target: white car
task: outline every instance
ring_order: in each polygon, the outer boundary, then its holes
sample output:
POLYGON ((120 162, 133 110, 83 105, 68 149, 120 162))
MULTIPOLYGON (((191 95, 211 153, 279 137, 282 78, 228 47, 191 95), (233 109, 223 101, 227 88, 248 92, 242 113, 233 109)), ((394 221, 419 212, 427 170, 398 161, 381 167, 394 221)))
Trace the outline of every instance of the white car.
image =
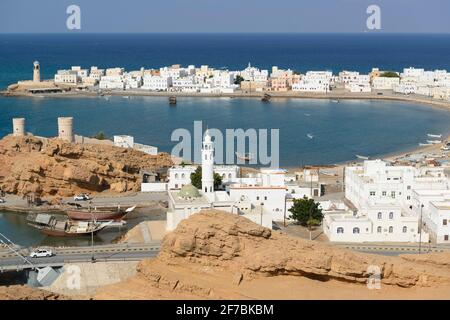
POLYGON ((31 252, 29 256, 32 258, 50 257, 54 255, 52 251, 51 250, 43 249, 38 249, 38 250, 31 252))
POLYGON ((75 196, 74 197, 74 201, 84 201, 91 200, 91 198, 86 194, 80 194, 75 196))

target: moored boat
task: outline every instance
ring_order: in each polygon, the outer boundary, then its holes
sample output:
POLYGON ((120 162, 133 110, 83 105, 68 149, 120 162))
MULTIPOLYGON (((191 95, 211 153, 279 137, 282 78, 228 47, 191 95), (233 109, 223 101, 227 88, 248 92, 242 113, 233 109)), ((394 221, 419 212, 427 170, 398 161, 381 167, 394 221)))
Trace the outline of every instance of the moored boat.
POLYGON ((442 138, 442 134, 432 134, 428 133, 427 136, 429 137, 438 138, 442 138))
POLYGON ((433 144, 438 144, 443 142, 440 140, 427 140, 428 143, 433 144))
POLYGON ((30 213, 27 217, 28 224, 33 227, 39 230, 43 233, 50 236, 79 236, 95 234, 103 229, 109 225, 112 221, 105 222, 87 221, 74 221, 67 219, 62 220, 58 220, 55 216, 48 214, 40 214, 30 213))
POLYGON ((365 160, 369 160, 369 157, 367 156, 357 155, 355 156, 359 159, 365 160))
POLYGON ((134 210, 136 207, 136 205, 125 210, 123 210, 118 207, 117 209, 113 210, 109 208, 98 208, 98 207, 82 209, 70 209, 66 210, 66 213, 70 219, 77 220, 90 221, 95 220, 93 221, 116 220, 121 220, 126 215, 134 210))
POLYGON ((314 137, 314 135, 310 133, 308 134, 307 135, 307 136, 309 139, 313 139, 314 137))

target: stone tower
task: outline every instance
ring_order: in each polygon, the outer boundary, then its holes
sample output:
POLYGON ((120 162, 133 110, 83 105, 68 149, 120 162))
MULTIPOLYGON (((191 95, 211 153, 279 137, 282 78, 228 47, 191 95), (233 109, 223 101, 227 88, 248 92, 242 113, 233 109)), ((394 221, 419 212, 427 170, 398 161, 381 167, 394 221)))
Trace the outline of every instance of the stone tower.
POLYGON ((33 82, 40 82, 40 65, 38 61, 35 61, 33 64, 33 82))
POLYGON ((59 117, 58 120, 58 138, 68 142, 74 142, 73 127, 73 118, 71 117, 59 117))
POLYGON ((214 175, 213 171, 214 161, 214 148, 213 143, 207 129, 203 142, 202 151, 202 190, 206 196, 212 196, 214 192, 214 175))
POLYGON ((25 130, 25 118, 13 118, 13 135, 16 136, 24 136, 26 131, 25 130))

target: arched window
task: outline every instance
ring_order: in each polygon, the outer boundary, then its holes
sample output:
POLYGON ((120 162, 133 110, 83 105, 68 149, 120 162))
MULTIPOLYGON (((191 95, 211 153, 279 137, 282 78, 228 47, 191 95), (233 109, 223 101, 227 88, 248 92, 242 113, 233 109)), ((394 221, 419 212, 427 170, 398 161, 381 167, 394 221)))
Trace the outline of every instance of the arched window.
POLYGON ((406 233, 407 231, 407 227, 405 226, 403 226, 403 233, 406 233))
POLYGON ((359 234, 360 233, 360 229, 358 227, 354 227, 356 228, 353 228, 353 234, 359 234))
POLYGON ((394 212, 390 212, 389 215, 389 219, 393 219, 394 214, 392 213, 394 212))
POLYGON ((344 233, 344 229, 342 227, 338 227, 337 229, 337 233, 339 234, 344 233))
POLYGON ((230 179, 232 178, 232 174, 230 172, 228 175, 229 180, 230 179))
POLYGON ((393 233, 393 226, 390 226, 389 229, 389 233, 393 233))
POLYGON ((224 178, 225 180, 226 175, 224 172, 222 175, 223 180, 224 178))
POLYGON ((382 212, 378 212, 378 219, 382 219, 382 212))
POLYGON ((377 227, 377 232, 380 233, 382 232, 382 227, 380 226, 377 227))
POLYGON ((183 173, 181 176, 181 178, 185 178, 185 174, 183 173))
POLYGON ((177 172, 175 175, 175 179, 178 179, 179 176, 177 172))

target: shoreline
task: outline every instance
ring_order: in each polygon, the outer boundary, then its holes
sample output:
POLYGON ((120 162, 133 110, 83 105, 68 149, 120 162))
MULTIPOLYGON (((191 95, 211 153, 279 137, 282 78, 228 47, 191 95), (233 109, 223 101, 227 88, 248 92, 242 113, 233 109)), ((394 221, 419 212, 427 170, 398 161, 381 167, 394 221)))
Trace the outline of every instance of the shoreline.
POLYGON ((86 98, 93 97, 104 98, 109 96, 130 97, 169 97, 173 96, 181 98, 183 97, 194 98, 262 98, 264 94, 269 94, 272 99, 312 99, 327 100, 331 99, 340 100, 375 100, 396 101, 405 102, 413 104, 421 104, 441 108, 450 109, 450 101, 439 100, 428 97, 415 95, 416 94, 407 95, 394 93, 390 90, 380 90, 369 93, 353 93, 339 89, 326 93, 312 93, 280 92, 265 91, 263 92, 245 92, 239 91, 232 93, 211 94, 207 93, 193 93, 171 92, 156 92, 140 90, 114 91, 102 92, 103 96, 95 92, 71 92, 61 93, 33 94, 21 92, 0 91, 0 96, 5 97, 42 98, 86 98))

